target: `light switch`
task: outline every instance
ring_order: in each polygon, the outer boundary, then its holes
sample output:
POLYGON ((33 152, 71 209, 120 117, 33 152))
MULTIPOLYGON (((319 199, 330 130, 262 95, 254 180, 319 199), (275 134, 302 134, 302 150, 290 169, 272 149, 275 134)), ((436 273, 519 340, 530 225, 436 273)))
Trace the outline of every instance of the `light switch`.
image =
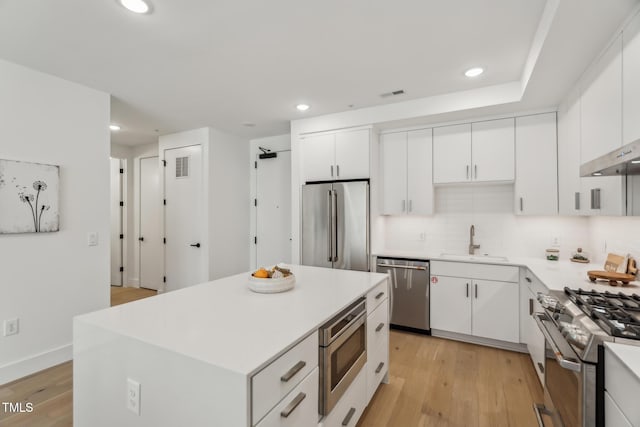
POLYGON ((87 241, 89 246, 97 246, 98 244, 98 233, 96 232, 89 232, 87 236, 87 241))

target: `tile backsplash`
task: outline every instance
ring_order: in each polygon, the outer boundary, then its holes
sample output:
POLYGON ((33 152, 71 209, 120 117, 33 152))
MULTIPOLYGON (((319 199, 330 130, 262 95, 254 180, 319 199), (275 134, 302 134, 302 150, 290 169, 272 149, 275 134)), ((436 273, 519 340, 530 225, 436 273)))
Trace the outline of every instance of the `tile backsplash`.
POLYGON ((468 252, 470 225, 475 225, 475 243, 481 246, 475 253, 503 256, 519 256, 544 257, 546 248, 552 247, 555 238, 563 258, 567 257, 580 246, 587 252, 596 240, 591 238, 589 217, 562 217, 556 216, 542 217, 514 216, 514 193, 513 185, 461 185, 435 188, 435 215, 423 217, 413 216, 388 216, 383 218, 384 250, 389 251, 413 251, 433 253, 441 252, 463 254, 468 252))

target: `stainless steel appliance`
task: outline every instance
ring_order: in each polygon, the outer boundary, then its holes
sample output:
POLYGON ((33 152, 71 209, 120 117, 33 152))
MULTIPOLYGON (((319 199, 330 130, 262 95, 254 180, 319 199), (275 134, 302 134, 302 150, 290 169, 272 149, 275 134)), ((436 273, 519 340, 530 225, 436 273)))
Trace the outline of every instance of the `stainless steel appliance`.
POLYGON ((329 321, 320 327, 319 332, 320 347, 319 352, 320 369, 319 374, 320 379, 319 410, 322 415, 328 414, 348 388, 365 364, 367 360, 366 345, 366 298, 361 298, 329 321))
POLYGON ((396 258, 377 258, 377 272, 388 273, 390 277, 391 295, 391 326, 401 329, 406 329, 425 333, 430 331, 429 290, 430 273, 428 261, 396 258))
POLYGON ((604 352, 602 344, 607 341, 623 342, 627 344, 640 345, 640 297, 606 292, 585 291, 581 289, 574 290, 565 287, 564 291, 554 291, 547 295, 537 296, 545 311, 533 315, 545 338, 545 402, 535 406, 539 424, 543 426, 541 413, 547 413, 553 420, 554 426, 575 427, 604 427, 604 352))
POLYGON ((301 243, 302 255, 301 260, 303 265, 307 265, 341 269, 369 271, 369 185, 367 181, 340 182, 309 184, 302 186, 302 226, 301 243))

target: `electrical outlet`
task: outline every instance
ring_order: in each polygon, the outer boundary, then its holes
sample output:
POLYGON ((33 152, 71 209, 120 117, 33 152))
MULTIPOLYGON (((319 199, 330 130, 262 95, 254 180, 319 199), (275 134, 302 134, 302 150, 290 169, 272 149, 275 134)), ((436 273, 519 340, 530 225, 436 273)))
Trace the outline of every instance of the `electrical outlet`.
POLYGON ((553 236, 551 240, 551 246, 558 247, 560 246, 560 237, 556 236, 553 236))
POLYGON ((425 241, 426 239, 426 234, 425 232, 421 232, 418 237, 420 241, 425 241))
POLYGON ((141 386, 139 382, 135 381, 128 377, 127 382, 127 407, 129 410, 137 415, 140 415, 140 394, 141 386))
POLYGON ((19 319, 17 318, 12 318, 14 319, 10 319, 4 320, 4 336, 6 336, 15 335, 19 333, 19 319))
POLYGON ((97 246, 98 244, 98 233, 96 232, 89 232, 87 235, 87 240, 88 246, 97 246))

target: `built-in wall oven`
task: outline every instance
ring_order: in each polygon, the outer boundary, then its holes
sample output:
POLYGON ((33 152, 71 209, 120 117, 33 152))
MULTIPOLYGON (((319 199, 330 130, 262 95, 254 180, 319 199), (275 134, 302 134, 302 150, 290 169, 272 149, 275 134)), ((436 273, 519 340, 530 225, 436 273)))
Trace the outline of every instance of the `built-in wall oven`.
POLYGON ((367 360, 366 345, 366 298, 360 298, 322 326, 319 331, 320 345, 319 349, 320 375, 319 410, 322 415, 328 414, 348 388, 365 364, 367 360))

